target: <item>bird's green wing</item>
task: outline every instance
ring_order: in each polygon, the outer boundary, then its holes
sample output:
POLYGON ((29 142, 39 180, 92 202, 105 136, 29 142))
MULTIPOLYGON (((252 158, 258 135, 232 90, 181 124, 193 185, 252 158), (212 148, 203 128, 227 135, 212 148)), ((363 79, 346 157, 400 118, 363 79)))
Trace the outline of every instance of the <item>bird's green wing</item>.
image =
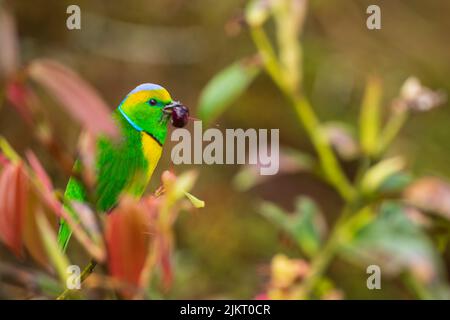
MULTIPOLYGON (((107 212, 115 206, 121 193, 127 191, 139 197, 144 191, 147 183, 145 172, 147 170, 148 164, 143 154, 142 149, 141 134, 136 130, 125 127, 123 132, 125 137, 119 142, 114 142, 106 138, 99 138, 97 145, 97 163, 96 168, 97 172, 96 197, 96 206, 99 211, 107 212)), ((86 199, 86 193, 82 183, 75 178, 71 177, 67 186, 65 194, 66 200, 74 200, 84 202, 86 199)), ((72 232, 66 221, 61 220, 58 236, 58 242, 61 248, 65 251, 72 232)), ((68 210, 77 221, 76 213, 69 209, 68 210)))
POLYGON ((106 212, 115 206, 121 193, 125 191, 139 197, 144 191, 148 180, 140 179, 146 176, 145 174, 148 164, 143 154, 142 148, 141 133, 133 129, 128 132, 124 132, 125 138, 122 143, 117 144, 106 139, 100 139, 98 147, 100 151, 97 161, 97 186, 96 193, 98 210, 106 212))

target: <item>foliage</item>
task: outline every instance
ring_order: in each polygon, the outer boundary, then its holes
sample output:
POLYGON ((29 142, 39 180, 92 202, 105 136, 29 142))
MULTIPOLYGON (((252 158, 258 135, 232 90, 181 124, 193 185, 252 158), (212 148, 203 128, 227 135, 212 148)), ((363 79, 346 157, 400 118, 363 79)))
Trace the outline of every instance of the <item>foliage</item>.
MULTIPOLYGON (((4 138, 0 136, 0 239, 23 265, 30 257, 44 269, 33 276, 34 271, 18 270, 6 263, 0 263, 0 272, 7 275, 6 280, 28 286, 29 278, 33 279, 29 290, 44 297, 57 297, 61 299, 90 297, 99 294, 104 297, 151 298, 158 292, 164 293, 170 287, 173 275, 172 264, 172 254, 174 246, 173 226, 181 210, 204 207, 204 202, 189 193, 198 177, 195 171, 186 172, 178 176, 166 170, 162 175, 162 186, 156 192, 138 200, 124 196, 116 207, 105 217, 94 211, 92 203, 71 202, 63 198, 63 192, 54 187, 51 179, 35 154, 29 149, 23 159, 4 138), (60 218, 65 218, 86 255, 92 259, 81 275, 81 281, 86 280, 86 289, 81 291, 65 289, 70 275, 68 267, 72 264, 71 260, 59 247, 56 240, 57 225, 60 218), (87 278, 96 263, 106 268, 106 272, 96 273, 87 278), (63 203, 75 211, 80 221, 75 221, 62 205, 63 203)), ((83 128, 78 149, 79 159, 86 169, 80 177, 88 190, 92 190, 95 182, 94 158, 96 153, 92 139, 99 135, 117 136, 118 132, 110 116, 110 109, 94 89, 71 69, 56 61, 45 58, 34 59, 24 66, 18 63, 19 51, 10 52, 18 47, 13 17, 4 8, 0 7, 1 22, 0 39, 2 46, 0 58, 5 101, 18 112, 34 136, 58 165, 61 172, 71 175, 74 159, 61 141, 54 133, 54 124, 49 119, 41 89, 52 98, 83 128)))
MULTIPOLYGON (((185 289, 189 297, 203 297, 212 292, 205 289, 204 279, 192 276, 214 268, 225 274, 216 282, 238 287, 232 280, 237 268, 247 279, 253 276, 261 281, 243 294, 261 299, 343 299, 354 294, 335 273, 340 267, 352 275, 365 272, 368 265, 375 264, 381 267, 384 285, 392 283, 406 292, 408 297, 423 299, 449 299, 450 292, 446 274, 450 228, 450 184, 430 169, 434 176, 419 176, 414 169, 417 161, 407 157, 395 143, 403 138, 402 130, 412 121, 420 124, 420 135, 430 140, 429 129, 425 127, 427 116, 446 101, 445 93, 427 87, 414 76, 407 78, 399 89, 393 87, 387 73, 366 75, 365 89, 358 92, 359 117, 353 123, 348 118, 322 121, 322 107, 309 88, 310 75, 317 58, 306 60, 306 47, 314 47, 316 34, 304 34, 309 8, 323 10, 322 15, 312 16, 311 22, 319 24, 320 31, 356 42, 365 37, 352 30, 339 32, 335 19, 328 17, 325 2, 315 3, 304 0, 249 0, 233 31, 248 35, 256 49, 242 56, 234 57, 235 61, 212 77, 201 92, 197 109, 199 117, 208 124, 234 112, 238 102, 250 97, 259 103, 257 111, 249 115, 240 110, 236 112, 250 123, 286 111, 303 130, 314 150, 298 149, 285 145, 280 150, 280 171, 277 177, 260 176, 254 166, 243 165, 231 181, 236 193, 246 201, 252 194, 242 192, 260 188, 283 193, 292 187, 280 175, 304 189, 305 181, 296 180, 300 172, 308 184, 304 194, 318 186, 331 189, 335 198, 297 194, 289 211, 285 202, 263 200, 257 195, 254 209, 280 233, 280 245, 274 245, 280 252, 264 260, 270 266, 261 272, 235 261, 262 257, 251 251, 250 237, 261 243, 265 255, 272 254, 267 244, 276 240, 255 227, 245 214, 247 208, 225 206, 226 202, 233 203, 228 179, 225 186, 208 180, 207 193, 216 195, 219 203, 199 235, 191 231, 198 226, 186 223, 198 248, 192 249, 201 262, 196 266, 184 264, 174 272, 174 263, 187 255, 183 247, 176 251, 174 225, 182 210, 203 207, 205 203, 189 193, 197 178, 197 172, 191 171, 178 175, 166 170, 161 176, 162 187, 139 201, 124 197, 110 215, 100 216, 92 208, 91 203, 68 203, 80 216, 80 222, 74 222, 63 208, 62 190, 57 190, 54 176, 71 176, 74 157, 49 114, 48 101, 56 103, 83 129, 76 152, 86 169, 81 178, 89 190, 95 182, 93 137, 99 134, 117 135, 110 119, 107 104, 86 81, 64 64, 48 58, 21 57, 14 17, 0 5, 0 107, 9 106, 18 113, 35 141, 47 151, 45 155, 30 152, 17 152, 4 138, 0 138, 0 241, 11 253, 13 263, 0 262, 1 282, 20 286, 34 297, 49 298, 162 298, 177 277, 192 278, 185 289), (66 285, 66 268, 77 257, 64 254, 55 246, 56 223, 61 216, 68 221, 84 258, 93 258, 101 265, 85 281, 84 291, 62 291, 66 285), (267 86, 267 79, 273 87, 269 94, 279 91, 285 99, 286 106, 266 101, 266 90, 255 90, 259 80, 267 86), (58 168, 50 176, 40 161, 45 159, 58 168), (323 22, 323 16, 334 21, 331 27, 323 22), (237 228, 246 237, 233 237, 237 228)), ((410 41, 418 46, 405 45, 410 39, 383 34, 386 40, 395 44, 398 56, 394 56, 395 67, 419 72, 401 62, 409 49, 411 60, 427 73, 443 67, 433 53, 434 30, 417 19, 417 8, 413 6, 410 22, 425 30, 429 42, 410 41)), ((156 41, 144 41, 156 50, 169 43, 171 55, 179 57, 178 61, 189 61, 192 47, 202 48, 202 37, 185 37, 190 31, 175 38, 181 43, 171 44, 168 30, 163 29, 156 41)), ((354 64, 353 56, 345 50, 330 60, 324 76, 329 90, 340 91, 347 80, 341 72, 344 64, 354 64)), ((120 61, 137 62, 121 52, 103 44, 102 51, 108 58, 120 56, 120 61)), ((151 59, 137 49, 131 50, 124 42, 125 53, 142 60, 151 59)), ((407 18, 406 6, 392 1, 392 6, 406 11, 397 19, 407 18)), ((195 66, 195 75, 200 68, 209 71, 201 55, 201 68, 195 66)), ((383 58, 391 53, 386 47, 380 46, 383 58)), ((363 48, 365 58, 376 45, 363 48)), ((166 1, 161 1, 163 10, 152 11, 166 14, 166 1)), ((211 63, 215 71, 218 58, 214 56, 211 63)), ((215 18, 201 6, 210 21, 215 18)), ((123 43, 115 38, 111 36, 109 43, 123 43)), ((226 48, 232 55, 242 51, 226 48)), ((120 23, 120 27, 129 28, 131 24, 120 23)), ((188 79, 196 80, 192 71, 188 79)), ((300 140, 300 132, 292 140, 300 140)))
MULTIPOLYGON (((444 263, 430 233, 431 226, 421 223, 430 212, 440 217, 447 234, 450 226, 448 216, 449 184, 436 177, 417 179, 406 170, 407 162, 401 155, 388 156, 387 151, 407 120, 412 114, 433 109, 445 101, 445 94, 425 87, 413 76, 406 80, 397 98, 392 101, 389 109, 383 108, 383 82, 380 76, 368 76, 365 92, 362 99, 358 130, 354 130, 350 124, 336 122, 331 124, 320 122, 302 86, 302 44, 299 40, 307 10, 307 0, 251 0, 245 13, 247 25, 264 70, 294 109, 316 151, 315 159, 311 161, 309 155, 290 159, 295 164, 292 173, 307 169, 334 188, 344 202, 340 216, 328 232, 325 240, 323 222, 314 200, 303 197, 298 198, 294 213, 289 213, 274 203, 263 201, 260 205, 260 212, 293 240, 301 251, 302 257, 292 259, 279 255, 275 256, 272 261, 271 280, 265 293, 258 297, 267 298, 297 299, 302 298, 342 298, 346 292, 336 291, 333 281, 325 275, 329 265, 337 255, 348 262, 362 267, 374 264, 380 265, 384 273, 392 277, 400 276, 403 280, 419 298, 449 298, 450 294, 443 270, 444 263), (356 175, 351 177, 343 170, 342 163, 350 160, 360 163, 356 175), (271 18, 275 23, 275 40, 270 39, 265 28, 271 18), (317 163, 318 167, 310 164, 317 163)), ((247 190, 258 184, 272 183, 272 179, 260 179, 255 170, 245 167, 235 177, 235 185, 242 190, 247 190)), ((209 82, 206 93, 212 92, 226 86, 223 74, 236 73, 236 66, 232 65, 209 82)), ((211 113, 217 116, 217 110, 225 111, 222 96, 219 100, 209 99, 202 115, 204 119, 209 119, 211 113)), ((228 101, 228 107, 237 98, 235 89, 228 101)), ((441 250, 447 246, 448 236, 441 244, 441 250)), ((248 86, 248 82, 241 82, 242 91, 248 86)), ((287 159, 282 151, 280 159, 287 159)), ((281 169, 282 174, 290 173, 281 169)))

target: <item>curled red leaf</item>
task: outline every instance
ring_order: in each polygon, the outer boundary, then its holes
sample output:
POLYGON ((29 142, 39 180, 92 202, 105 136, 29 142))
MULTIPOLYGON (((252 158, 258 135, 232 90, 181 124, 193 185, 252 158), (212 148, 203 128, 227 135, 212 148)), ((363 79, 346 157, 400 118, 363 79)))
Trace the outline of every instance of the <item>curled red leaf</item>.
POLYGON ((39 59, 33 61, 28 68, 28 72, 31 78, 45 88, 49 93, 53 95, 71 116, 89 131, 95 134, 105 134, 111 136, 117 136, 118 132, 116 127, 110 115, 110 111, 107 105, 91 86, 72 70, 55 61, 48 59, 39 59))
MULTIPOLYGON (((147 255, 149 251, 150 239, 150 231, 148 215, 138 203, 132 199, 128 198, 124 198, 116 209, 107 216, 105 231, 105 235, 108 252, 108 263, 110 272, 113 277, 122 282, 130 284, 139 288, 141 274, 144 268, 147 255)), ((132 292, 124 288, 121 293, 127 297, 132 296, 132 292)))

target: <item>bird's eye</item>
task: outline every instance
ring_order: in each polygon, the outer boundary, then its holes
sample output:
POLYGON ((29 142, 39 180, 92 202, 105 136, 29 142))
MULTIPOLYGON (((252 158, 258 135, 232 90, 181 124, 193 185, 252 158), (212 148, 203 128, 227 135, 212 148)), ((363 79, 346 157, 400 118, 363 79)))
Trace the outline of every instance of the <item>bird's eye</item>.
POLYGON ((155 99, 151 99, 149 102, 150 105, 153 106, 157 105, 157 101, 155 99))

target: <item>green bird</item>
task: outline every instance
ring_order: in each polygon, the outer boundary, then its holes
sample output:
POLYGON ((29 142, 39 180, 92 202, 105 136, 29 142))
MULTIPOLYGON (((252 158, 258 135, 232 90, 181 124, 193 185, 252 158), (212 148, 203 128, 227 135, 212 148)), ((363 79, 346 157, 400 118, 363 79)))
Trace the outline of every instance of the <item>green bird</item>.
MULTIPOLYGON (((101 136, 97 139, 96 170, 95 205, 97 210, 101 212, 108 212, 116 205, 120 195, 126 193, 138 198, 143 194, 162 153, 162 148, 166 139, 169 121, 176 127, 182 127, 187 123, 189 115, 188 109, 177 101, 173 101, 168 91, 159 85, 147 83, 138 86, 129 93, 112 114, 114 120, 119 129, 120 139, 113 139, 101 136)), ((65 200, 83 202, 87 201, 87 192, 82 182, 77 177, 73 176, 69 179, 65 192, 65 200)), ((64 252, 69 242, 72 232, 66 221, 61 219, 58 235, 58 243, 64 252)), ((78 173, 82 170, 80 162, 76 161, 73 171, 78 173)), ((66 206, 67 211, 78 221, 75 212, 66 206)))

